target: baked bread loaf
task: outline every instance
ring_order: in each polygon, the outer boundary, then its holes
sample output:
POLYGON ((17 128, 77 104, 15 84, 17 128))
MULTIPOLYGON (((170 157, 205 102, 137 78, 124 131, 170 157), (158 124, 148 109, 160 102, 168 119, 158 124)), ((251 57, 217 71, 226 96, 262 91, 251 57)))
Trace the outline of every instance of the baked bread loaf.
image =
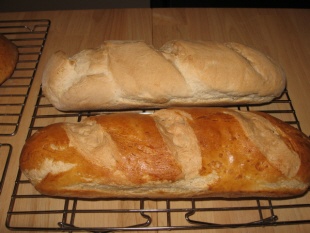
POLYGON ((11 76, 14 71, 15 68, 18 60, 18 51, 16 46, 9 40, 4 36, 0 33, 0 85, 11 76))
POLYGON ((39 192, 47 195, 86 198, 124 197, 131 198, 176 198, 199 197, 223 197, 227 198, 246 197, 284 197, 302 194, 307 191, 310 183, 310 140, 305 135, 295 128, 267 114, 255 112, 245 112, 221 108, 177 108, 159 110, 152 114, 119 113, 89 117, 78 123, 56 123, 40 130, 30 137, 23 148, 20 159, 20 168, 39 192))
POLYGON ((158 50, 140 41, 106 41, 98 48, 84 50, 69 58, 63 51, 59 51, 52 55, 45 68, 43 74, 42 83, 43 93, 56 108, 63 111, 82 110, 117 109, 150 108, 157 108, 195 106, 212 106, 266 103, 279 96, 285 88, 286 80, 283 70, 271 59, 260 52, 240 44, 233 43, 175 41, 168 42, 158 50))

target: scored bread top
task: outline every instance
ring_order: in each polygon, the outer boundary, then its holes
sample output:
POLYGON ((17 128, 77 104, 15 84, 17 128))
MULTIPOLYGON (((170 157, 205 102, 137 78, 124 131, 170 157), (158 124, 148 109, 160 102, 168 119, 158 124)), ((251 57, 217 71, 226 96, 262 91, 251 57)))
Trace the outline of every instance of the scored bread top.
POLYGON ((130 113, 114 114, 90 117, 79 123, 60 123, 49 126, 35 133, 26 143, 21 154, 20 165, 22 170, 40 192, 51 195, 86 197, 151 197, 155 198, 178 197, 224 197, 267 196, 279 197, 300 194, 306 191, 310 183, 310 140, 296 129, 266 114, 245 112, 216 108, 212 109, 184 108, 160 110, 151 115, 130 113))
POLYGON ((119 109, 168 107, 210 105, 234 105, 238 103, 263 103, 268 102, 281 94, 286 84, 286 77, 281 67, 272 60, 258 51, 236 43, 201 42, 197 41, 193 42, 180 40, 167 42, 162 48, 156 49, 142 41, 105 41, 99 48, 85 49, 70 57, 63 51, 59 51, 52 55, 45 67, 42 78, 42 85, 43 93, 56 108, 63 111, 78 110, 119 109))
POLYGON ((167 59, 172 62, 177 69, 182 73, 186 80, 191 80, 187 83, 202 96, 206 94, 211 90, 218 93, 218 98, 222 95, 229 95, 237 97, 247 95, 256 94, 262 97, 267 96, 278 97, 282 92, 286 83, 285 75, 281 67, 270 58, 262 53, 251 48, 238 43, 229 42, 227 43, 222 43, 210 41, 201 41, 195 42, 180 40, 174 40, 166 43, 160 50, 167 59))
POLYGON ((118 106, 118 108, 129 106, 145 102, 147 106, 154 104, 159 104, 168 102, 172 98, 187 97, 191 94, 182 75, 158 52, 143 42, 137 41, 107 41, 98 48, 84 50, 69 58, 61 51, 56 52, 51 58, 45 68, 42 81, 43 91, 56 108, 65 110, 110 108, 110 106, 118 106))

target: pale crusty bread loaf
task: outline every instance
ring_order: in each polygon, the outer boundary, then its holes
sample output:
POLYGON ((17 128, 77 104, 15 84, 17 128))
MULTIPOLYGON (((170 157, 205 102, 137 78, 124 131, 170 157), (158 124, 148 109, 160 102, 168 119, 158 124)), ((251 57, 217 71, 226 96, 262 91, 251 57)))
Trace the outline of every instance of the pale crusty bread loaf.
POLYGON ((16 45, 14 44, 8 39, 4 36, 0 34, 0 85, 11 76, 16 66, 18 59, 18 51, 16 45))
POLYGON ((52 104, 57 108, 64 111, 79 110, 118 109, 145 108, 157 108, 183 106, 201 106, 247 104, 266 103, 279 96, 284 90, 286 83, 285 75, 281 67, 272 60, 258 51, 237 43, 173 41, 168 42, 158 50, 140 41, 106 41, 98 48, 84 50, 69 58, 63 51, 59 51, 52 55, 43 72, 42 84, 43 92, 52 104))
POLYGON ((79 123, 56 123, 38 131, 27 140, 20 157, 20 168, 39 192, 47 195, 89 198, 121 197, 138 198, 224 197, 228 198, 245 197, 284 197, 302 194, 308 189, 310 182, 310 140, 297 129, 265 113, 245 112, 220 108, 177 108, 160 110, 152 114, 120 113, 90 117, 79 123))

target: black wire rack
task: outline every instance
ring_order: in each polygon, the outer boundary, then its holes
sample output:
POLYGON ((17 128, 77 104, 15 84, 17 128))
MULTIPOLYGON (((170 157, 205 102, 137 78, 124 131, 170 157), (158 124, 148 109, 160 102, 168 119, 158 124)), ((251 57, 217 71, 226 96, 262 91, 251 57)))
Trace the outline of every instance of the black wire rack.
POLYGON ((17 46, 19 53, 19 58, 16 67, 12 76, 3 83, 0 87, 0 136, 12 136, 16 134, 19 126, 24 109, 32 84, 47 37, 50 24, 50 20, 11 20, 7 21, 0 21, 0 33, 9 39, 17 46))
POLYGON ((8 168, 9 163, 12 152, 12 146, 9 144, 4 143, 0 143, 0 195, 2 192, 2 190, 4 182, 8 168))
MULTIPOLYGON (((25 176, 19 170, 16 180, 6 220, 6 227, 12 230, 25 231, 38 230, 36 231, 89 232, 140 231, 185 230, 249 227, 256 227, 301 224, 310 224, 310 192, 303 196, 289 199, 278 200, 274 199, 233 199, 182 199, 153 200, 145 199, 106 199, 90 200, 70 198, 55 198, 42 195, 36 192, 25 176), (291 214, 302 210, 304 217, 293 217, 301 214, 291 214), (93 216, 89 219, 85 222, 85 216, 93 216), (40 225, 46 221, 49 225, 40 225), (178 218, 178 225, 174 222, 178 218)), ((44 96, 40 90, 29 129, 28 137, 41 128, 49 124, 59 122, 77 122, 88 116, 100 114, 112 114, 108 111, 92 112, 60 112, 53 107, 44 96)), ((283 95, 278 99, 267 105, 257 105, 235 106, 229 107, 234 109, 260 111, 266 112, 300 129, 300 125, 292 105, 288 92, 284 91, 283 95)), ((142 113, 151 113, 157 110, 130 110, 142 113)))

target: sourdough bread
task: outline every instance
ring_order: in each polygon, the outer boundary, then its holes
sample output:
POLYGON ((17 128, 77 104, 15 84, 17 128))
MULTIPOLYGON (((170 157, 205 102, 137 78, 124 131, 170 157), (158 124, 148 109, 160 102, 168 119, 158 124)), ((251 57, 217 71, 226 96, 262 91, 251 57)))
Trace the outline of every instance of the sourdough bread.
POLYGON ((248 104, 267 103, 282 94, 286 84, 286 80, 284 72, 278 64, 257 50, 235 43, 231 43, 176 41, 169 41, 158 50, 140 41, 107 41, 97 48, 84 50, 70 57, 61 50, 52 55, 44 70, 42 82, 43 93, 56 108, 63 111, 148 108, 161 108, 181 106, 202 106, 248 104))
POLYGON ((121 113, 89 117, 79 123, 56 123, 40 130, 27 140, 20 158, 20 168, 38 191, 46 195, 88 198, 122 197, 133 198, 176 198, 199 197, 223 197, 227 198, 244 197, 285 197, 303 194, 308 189, 310 182, 310 140, 305 135, 295 128, 269 115, 263 113, 238 111, 222 108, 176 108, 157 111, 153 114, 121 113))

